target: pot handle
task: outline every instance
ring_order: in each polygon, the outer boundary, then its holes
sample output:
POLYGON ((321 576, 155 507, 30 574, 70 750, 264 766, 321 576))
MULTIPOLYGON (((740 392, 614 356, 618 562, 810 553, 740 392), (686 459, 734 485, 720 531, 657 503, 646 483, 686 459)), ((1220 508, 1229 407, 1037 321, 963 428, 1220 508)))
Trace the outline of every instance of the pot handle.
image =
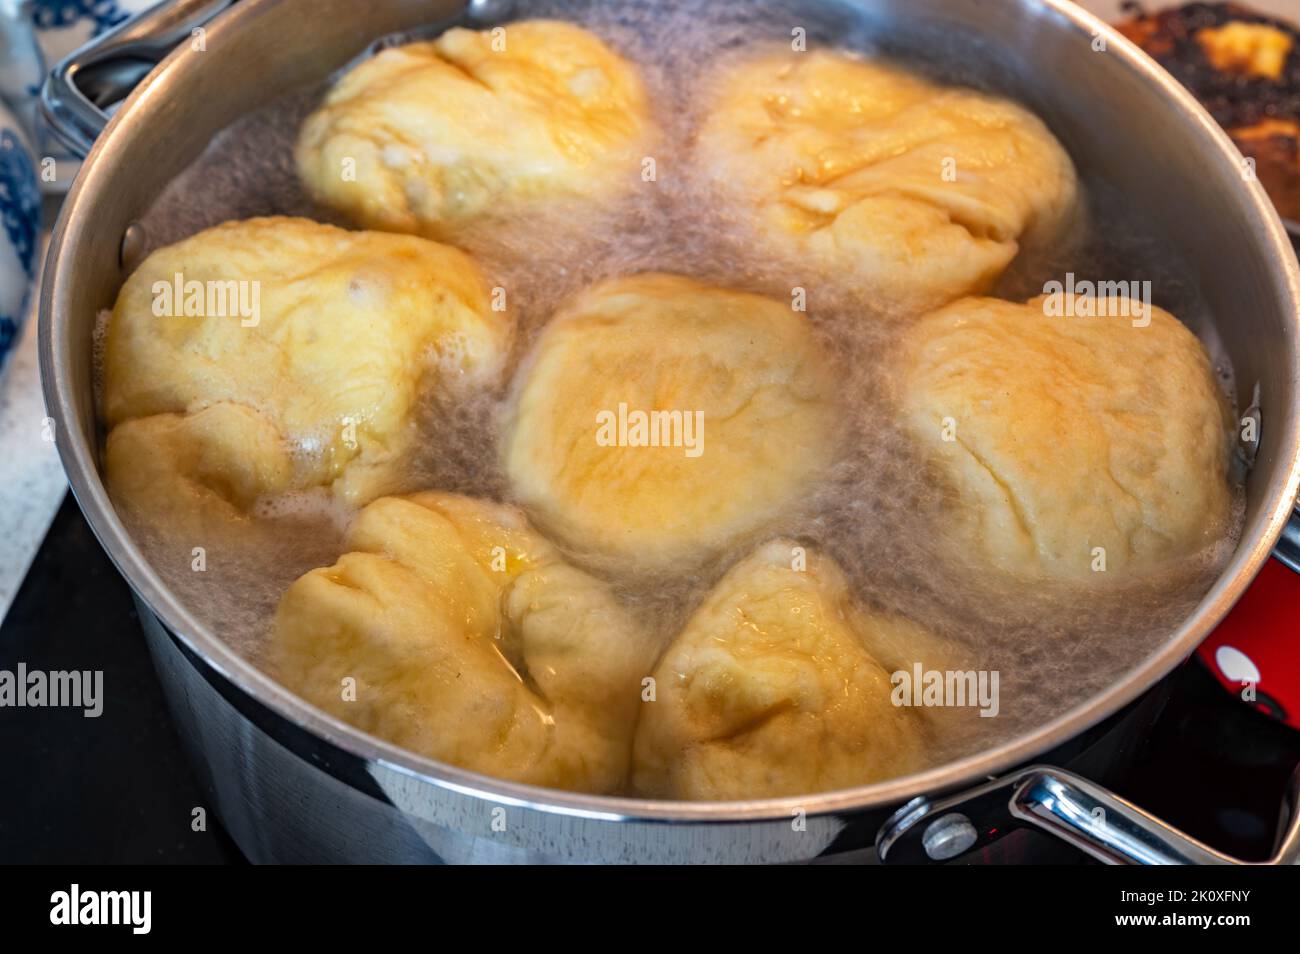
POLYGON ((109 120, 107 110, 124 99, 139 82, 179 44, 238 0, 165 0, 75 50, 52 70, 41 89, 40 112, 54 136, 78 157, 85 158, 109 120))
MULTIPOLYGON (((1226 856, 1166 824, 1100 786, 1068 771, 1038 764, 936 803, 920 796, 900 808, 878 832, 876 846, 880 860, 891 863, 927 863, 949 860, 991 843, 1011 829, 1028 825, 1052 834, 1102 862, 1110 864, 1257 864, 1226 856)), ((1283 810, 1288 821, 1272 857, 1265 864, 1300 864, 1300 766, 1291 777, 1283 810)))

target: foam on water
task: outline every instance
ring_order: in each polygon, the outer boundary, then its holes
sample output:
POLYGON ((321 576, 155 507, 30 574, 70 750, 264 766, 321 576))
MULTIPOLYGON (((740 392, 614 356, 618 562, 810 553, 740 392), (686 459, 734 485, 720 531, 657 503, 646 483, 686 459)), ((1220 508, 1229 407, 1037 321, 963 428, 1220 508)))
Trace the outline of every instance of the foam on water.
MULTIPOLYGON (((865 602, 913 619, 963 644, 978 667, 1001 673, 1001 715, 994 719, 968 718, 935 748, 935 762, 982 749, 1060 714, 1131 670, 1164 640, 1203 594, 1233 551, 1235 534, 1140 582, 1084 591, 1063 586, 1014 587, 998 579, 942 538, 948 501, 894 422, 888 399, 891 351, 901 325, 878 312, 867 293, 812 273, 802 263, 774 261, 756 253, 744 220, 695 175, 686 158, 708 71, 765 43, 788 43, 792 24, 807 28, 810 48, 821 41, 869 52, 871 33, 841 3, 799 4, 797 15, 782 4, 647 0, 592 3, 550 1, 529 5, 529 14, 577 20, 641 67, 664 139, 656 148, 658 180, 610 209, 551 208, 477 228, 459 243, 482 263, 491 284, 505 288, 519 330, 512 366, 563 301, 600 278, 651 270, 668 271, 788 300, 793 286, 805 286, 814 329, 838 359, 850 433, 843 458, 808 495, 807 505, 772 530, 820 545, 843 565, 865 602)), ((166 578, 198 615, 243 651, 255 656, 283 588, 302 571, 335 559, 345 518, 320 493, 261 502, 254 531, 208 549, 208 573, 191 573, 188 541, 141 539, 166 578)), ((233 218, 289 213, 345 225, 306 197, 293 172, 292 147, 298 126, 325 87, 285 96, 226 130, 188 171, 172 183, 142 223, 151 249, 233 218)), ((1080 278, 1151 279, 1156 303, 1176 313, 1202 336, 1228 389, 1233 382, 1191 278, 1126 211, 1124 202, 1083 170, 1093 224, 1076 247, 1021 257, 996 292, 1019 301, 1042 292, 1043 282, 1072 269, 1080 278)), ((411 462, 405 490, 442 489, 508 501, 509 490, 498 463, 497 432, 504 386, 491 393, 448 392, 421 409, 422 452, 411 462)), ((746 556, 736 551, 702 573, 648 583, 633 576, 613 579, 620 594, 666 641, 728 564, 746 556)))

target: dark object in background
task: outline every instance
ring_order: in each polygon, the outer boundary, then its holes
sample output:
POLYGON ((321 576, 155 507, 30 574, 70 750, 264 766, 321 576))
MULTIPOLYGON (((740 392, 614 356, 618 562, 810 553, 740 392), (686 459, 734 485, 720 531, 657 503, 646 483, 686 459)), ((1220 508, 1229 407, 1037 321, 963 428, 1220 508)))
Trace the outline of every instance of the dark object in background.
POLYGON ((1272 854, 1280 823, 1279 815, 1289 777, 1300 760, 1300 733, 1244 704, 1223 689, 1198 661, 1188 662, 1168 678, 1176 682, 1169 703, 1146 742, 1145 751, 1120 793, 1157 817, 1225 853, 1246 860, 1265 860, 1272 854))
POLYGON ((1255 162, 1254 172, 1284 219, 1300 222, 1300 27, 1234 3, 1192 3, 1147 14, 1140 3, 1124 3, 1124 8, 1132 17, 1116 25, 1120 32, 1138 45, 1198 98, 1215 120, 1225 128, 1243 154, 1255 162))
POLYGON ((20 662, 30 671, 103 670, 103 712, 96 718, 86 718, 81 708, 0 708, 0 863, 224 863, 243 859, 210 810, 186 763, 147 651, 128 587, 104 553, 69 494, 64 501, 0 630, 0 670, 15 672, 20 662), (194 808, 206 809, 206 831, 192 831, 194 808))

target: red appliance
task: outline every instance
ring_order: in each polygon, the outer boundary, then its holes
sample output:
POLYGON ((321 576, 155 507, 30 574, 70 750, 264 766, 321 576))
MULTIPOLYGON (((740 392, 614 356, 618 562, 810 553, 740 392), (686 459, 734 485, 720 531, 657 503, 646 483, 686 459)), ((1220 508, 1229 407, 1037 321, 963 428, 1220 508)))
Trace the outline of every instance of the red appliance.
POLYGON ((1300 729, 1300 575, 1276 559, 1270 559, 1242 598, 1221 624, 1197 649, 1196 655, 1222 685, 1244 702, 1296 729, 1300 729))

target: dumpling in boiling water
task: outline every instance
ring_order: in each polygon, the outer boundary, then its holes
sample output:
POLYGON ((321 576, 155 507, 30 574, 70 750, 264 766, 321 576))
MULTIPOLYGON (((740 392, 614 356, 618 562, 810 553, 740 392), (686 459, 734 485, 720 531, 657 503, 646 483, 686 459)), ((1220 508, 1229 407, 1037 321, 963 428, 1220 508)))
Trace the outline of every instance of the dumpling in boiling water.
POLYGON ((106 468, 113 495, 154 526, 188 537, 201 528, 244 519, 264 492, 283 490, 293 485, 294 462, 281 435, 265 416, 239 404, 217 403, 190 414, 159 414, 125 421, 109 433, 106 450, 106 468))
POLYGON ((167 524, 175 514, 223 511, 243 515, 259 496, 322 487, 346 505, 360 505, 392 489, 414 437, 416 402, 426 388, 493 381, 500 373, 512 334, 509 324, 490 308, 486 285, 474 261, 457 250, 415 237, 347 231, 300 219, 270 218, 227 223, 152 253, 123 286, 108 324, 104 360, 104 416, 108 429, 107 479, 119 502, 167 524))
POLYGON ((331 715, 414 752, 497 777, 533 784, 600 793, 613 792, 625 786, 633 725, 643 680, 653 660, 652 647, 602 583, 565 564, 514 508, 447 494, 425 493, 406 498, 382 498, 362 510, 347 534, 347 552, 332 566, 311 571, 289 587, 276 614, 269 656, 270 669, 288 686, 331 715))
POLYGON ((920 663, 928 670, 947 669, 952 653, 943 640, 904 619, 868 610, 855 600, 844 574, 831 558, 786 539, 768 543, 732 568, 712 590, 661 659, 654 673, 656 700, 643 703, 634 750, 634 787, 646 795, 684 799, 725 800, 795 795, 867 784, 920 769, 932 729, 927 716, 917 707, 893 704, 891 675, 920 663))
POLYGON ((1103 309, 1101 300, 1077 298, 1073 307, 1043 295, 1024 304, 984 298, 963 299, 926 317, 909 330, 903 352, 900 402, 906 423, 923 450, 934 457, 956 496, 952 516, 956 546, 979 562, 1018 576, 1096 581, 1124 579, 1169 560, 1192 555, 1227 532, 1232 498, 1229 486, 1230 426, 1227 404, 1203 347, 1190 331, 1165 310, 1125 300, 1106 305, 1115 316, 1069 317, 1048 315, 1048 311, 1080 316, 1103 309))
POLYGON ((836 415, 834 366, 818 344, 805 317, 783 302, 708 286, 677 276, 650 274, 607 281, 584 292, 551 321, 518 374, 505 428, 504 462, 514 493, 542 528, 593 559, 657 572, 689 568, 756 532, 815 491, 819 471, 831 458, 836 415))
POLYGON ((832 52, 785 52, 734 64, 719 76, 698 139, 696 160, 711 179, 736 202, 754 207, 756 239, 802 266, 816 268, 863 291, 885 308, 912 313, 988 288, 1024 245, 1052 241, 1074 220, 1078 184, 1071 160, 1043 123, 1025 109, 1009 101, 967 89, 942 86, 897 67, 832 52))
POLYGON ((646 95, 636 70, 591 33, 570 24, 539 20, 510 23, 491 31, 449 30, 436 40, 388 48, 361 63, 342 78, 303 127, 295 153, 301 178, 318 200, 342 210, 367 227, 447 238, 485 214, 498 215, 529 200, 563 197, 606 198, 637 187, 649 124, 646 95))

